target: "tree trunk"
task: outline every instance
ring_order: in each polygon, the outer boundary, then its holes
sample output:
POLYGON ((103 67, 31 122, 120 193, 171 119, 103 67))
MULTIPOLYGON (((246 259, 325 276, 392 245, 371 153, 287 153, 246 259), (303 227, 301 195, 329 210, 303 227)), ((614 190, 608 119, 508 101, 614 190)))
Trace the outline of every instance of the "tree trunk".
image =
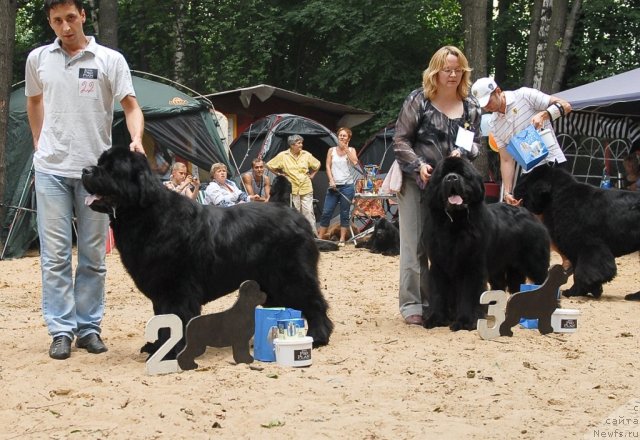
MULTIPOLYGON (((98 9, 96 6, 96 0, 86 0, 86 4, 89 8, 90 20, 88 20, 92 25, 93 30, 92 35, 98 36, 100 33, 98 14, 98 9)), ((87 12, 87 8, 85 8, 85 12, 87 12)))
POLYGON ((114 49, 118 49, 118 4, 117 0, 100 0, 99 13, 99 24, 100 34, 99 32, 100 43, 106 46, 114 49))
POLYGON ((523 85, 527 87, 532 87, 533 85, 536 60, 536 52, 541 25, 541 17, 543 4, 543 0, 535 0, 531 12, 531 17, 532 17, 530 30, 525 68, 523 85))
POLYGON ((185 70, 184 61, 185 57, 184 52, 184 47, 185 47, 183 38, 184 20, 184 2, 181 0, 176 0, 176 18, 174 22, 175 43, 174 62, 174 70, 173 79, 179 83, 184 84, 184 74, 185 70))
POLYGON ((488 0, 462 0, 461 5, 464 35, 464 52, 469 62, 469 66, 473 66, 472 78, 477 78, 482 77, 487 75, 487 20, 488 0))
MULTIPOLYGON (((5 0, 0 2, 0 200, 4 200, 6 172, 5 154, 7 142, 8 134, 9 100, 11 89, 13 56, 15 37, 15 23, 17 7, 17 0, 5 0)), ((0 205, 0 218, 4 218, 4 208, 0 205)))
POLYGON ((580 13, 581 4, 581 0, 574 0, 570 14, 568 18, 562 43, 559 52, 559 57, 552 84, 551 89, 552 94, 559 92, 562 85, 562 81, 565 72, 569 51, 571 44, 576 22, 580 13))
POLYGON ((536 49, 536 55, 534 67, 533 83, 532 86, 538 89, 541 87, 542 77, 546 61, 545 59, 546 49, 548 41, 549 24, 552 10, 553 0, 543 0, 542 10, 540 17, 540 27, 538 35, 538 43, 536 49))
POLYGON ((553 5, 549 28, 549 32, 547 42, 545 61, 545 65, 540 86, 540 90, 546 93, 551 93, 551 88, 558 64, 560 48, 563 42, 562 40, 566 21, 568 6, 568 0, 554 0, 553 5))
POLYGON ((504 25, 508 18, 509 14, 509 10, 514 0, 500 0, 498 4, 498 13, 496 22, 500 24, 498 33, 496 31, 495 52, 494 62, 495 70, 495 80, 498 85, 502 84, 507 76, 509 34, 513 31, 511 26, 507 29, 504 25))

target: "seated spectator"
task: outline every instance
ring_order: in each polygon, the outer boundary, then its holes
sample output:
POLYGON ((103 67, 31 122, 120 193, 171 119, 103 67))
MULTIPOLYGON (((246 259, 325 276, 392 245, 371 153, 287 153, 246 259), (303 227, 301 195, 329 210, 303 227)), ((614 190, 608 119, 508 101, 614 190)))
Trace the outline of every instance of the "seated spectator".
POLYGON ((638 186, 640 181, 640 165, 638 155, 631 153, 624 159, 623 163, 625 171, 625 180, 623 183, 623 188, 625 189, 634 191, 638 190, 638 186))
POLYGON ((185 164, 180 162, 175 162, 172 167, 171 178, 163 184, 169 189, 179 193, 193 200, 197 198, 198 193, 200 186, 200 182, 198 178, 187 174, 187 168, 185 164))
POLYGON ((253 201, 266 202, 269 200, 270 188, 270 178, 264 174, 265 168, 264 162, 261 158, 257 158, 252 161, 252 170, 241 175, 242 179, 249 198, 253 201))
POLYGON ((156 146, 153 156, 149 158, 149 163, 153 173, 158 176, 158 177, 163 183, 169 181, 171 177, 172 168, 171 164, 173 160, 170 154, 165 154, 156 146))
POLYGON ((233 181, 227 179, 227 166, 221 163, 214 163, 211 168, 210 174, 212 179, 205 191, 205 198, 204 203, 225 207, 236 205, 236 204, 249 202, 250 200, 247 194, 239 189, 233 181))

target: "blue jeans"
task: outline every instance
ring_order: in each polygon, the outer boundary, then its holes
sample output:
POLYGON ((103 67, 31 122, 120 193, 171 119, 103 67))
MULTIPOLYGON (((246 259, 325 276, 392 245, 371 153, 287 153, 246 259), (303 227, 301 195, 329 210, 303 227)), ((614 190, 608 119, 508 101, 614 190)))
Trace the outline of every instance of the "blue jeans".
POLYGON ((353 184, 346 184, 344 185, 337 185, 335 190, 328 188, 327 190, 323 207, 323 211, 320 222, 320 226, 325 227, 329 226, 336 205, 340 204, 340 223, 341 227, 350 227, 349 222, 351 202, 355 194, 355 188, 353 184))
POLYGON ((104 289, 106 270, 105 262, 106 236, 109 220, 106 214, 94 212, 83 202, 88 193, 84 188, 80 179, 68 178, 36 172, 35 179, 35 187, 37 200, 37 220, 40 243, 42 282, 42 306, 45 322, 52 337, 65 335, 73 339, 74 335, 83 337, 91 333, 100 333, 100 326, 104 311, 104 289), (77 249, 78 259, 74 281, 72 271, 72 225, 74 214, 77 220, 77 249))

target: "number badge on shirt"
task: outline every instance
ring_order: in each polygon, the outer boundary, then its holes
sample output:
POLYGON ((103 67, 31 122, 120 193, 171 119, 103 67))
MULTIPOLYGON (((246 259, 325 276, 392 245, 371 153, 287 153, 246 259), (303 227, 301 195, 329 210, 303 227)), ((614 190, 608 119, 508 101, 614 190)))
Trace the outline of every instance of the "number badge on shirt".
POLYGON ((98 69, 84 68, 79 68, 79 95, 80 97, 96 99, 98 97, 97 93, 98 79, 98 69))

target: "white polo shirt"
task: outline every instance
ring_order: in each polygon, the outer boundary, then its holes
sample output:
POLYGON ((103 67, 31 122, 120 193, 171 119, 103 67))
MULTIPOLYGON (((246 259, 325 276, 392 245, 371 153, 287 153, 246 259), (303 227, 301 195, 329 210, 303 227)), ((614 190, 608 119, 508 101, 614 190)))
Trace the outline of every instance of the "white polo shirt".
POLYGON ((114 104, 114 100, 120 101, 129 95, 135 96, 130 72, 126 61, 120 53, 96 43, 94 37, 88 37, 89 43, 85 49, 71 58, 61 47, 58 38, 51 44, 34 49, 27 58, 25 77, 25 96, 35 96, 43 94, 44 116, 42 130, 33 160, 35 169, 44 173, 73 178, 81 178, 81 169, 96 164, 101 153, 111 147, 111 138, 114 104))
MULTIPOLYGON (((492 113, 489 123, 490 130, 493 134, 499 149, 505 148, 513 136, 526 128, 530 124, 532 119, 535 114, 545 110, 550 104, 550 96, 535 89, 524 87, 514 91, 504 91, 506 102, 506 109, 504 114, 497 112, 492 113)), ((548 162, 552 163, 556 161, 561 164, 567 160, 557 142, 549 151, 547 158, 540 164, 548 162)), ((542 128, 553 130, 551 123, 546 119, 542 128)))

